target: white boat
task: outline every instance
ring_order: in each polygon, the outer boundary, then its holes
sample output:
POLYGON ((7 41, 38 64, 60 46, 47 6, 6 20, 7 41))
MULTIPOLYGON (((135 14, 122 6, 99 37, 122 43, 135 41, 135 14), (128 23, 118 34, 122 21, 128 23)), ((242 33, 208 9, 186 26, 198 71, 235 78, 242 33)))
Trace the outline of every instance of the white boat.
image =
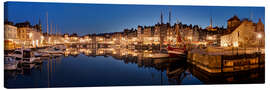
POLYGON ((32 57, 30 58, 26 58, 22 59, 22 62, 25 63, 33 63, 37 60, 40 60, 40 58, 36 57, 32 57))
POLYGON ((11 53, 10 53, 6 56, 9 56, 14 57, 18 59, 22 59, 23 57, 23 49, 17 49, 11 53))
POLYGON ((51 55, 47 52, 34 52, 35 57, 49 57, 51 55))
POLYGON ((64 54, 60 54, 57 53, 53 54, 51 55, 53 56, 62 56, 64 54))
POLYGON ((16 61, 14 57, 5 57, 4 60, 4 70, 16 70, 17 68, 17 66, 19 62, 17 61, 16 61))
POLYGON ((47 47, 49 48, 39 50, 38 52, 42 54, 44 54, 44 56, 47 56, 51 54, 64 54, 64 51, 54 47, 47 47))
POLYGON ((25 69, 23 70, 27 69, 28 69, 28 70, 33 68, 35 65, 36 64, 23 64, 22 67, 22 69, 25 69))
POLYGON ((35 52, 34 51, 34 55, 37 57, 41 57, 43 55, 41 53, 35 52))
POLYGON ((40 57, 35 57, 33 52, 30 50, 25 50, 23 51, 23 55, 22 62, 25 63, 32 63, 36 60, 40 59, 40 57))
POLYGON ((52 48, 47 48, 47 52, 50 54, 63 54, 65 52, 59 49, 54 47, 50 47, 52 48))
POLYGON ((64 45, 56 45, 55 48, 63 51, 64 50, 66 49, 66 46, 64 45))

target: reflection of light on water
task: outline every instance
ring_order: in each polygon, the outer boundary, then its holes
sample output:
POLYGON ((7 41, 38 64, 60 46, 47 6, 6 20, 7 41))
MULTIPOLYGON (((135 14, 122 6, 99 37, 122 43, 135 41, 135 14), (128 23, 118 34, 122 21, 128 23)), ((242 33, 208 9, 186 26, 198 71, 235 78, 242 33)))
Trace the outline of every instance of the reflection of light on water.
MULTIPOLYGON (((162 54, 158 53, 149 51, 146 50, 146 52, 138 50, 138 52, 135 51, 137 50, 119 49, 121 50, 117 49, 116 50, 110 51, 112 49, 106 49, 102 50, 98 49, 87 49, 89 48, 84 49, 68 48, 63 54, 67 55, 71 53, 73 54, 80 53, 79 51, 83 51, 85 55, 87 53, 92 53, 94 57, 100 53, 104 53, 110 55, 114 58, 105 58, 107 59, 120 60, 128 63, 120 63, 123 64, 127 64, 127 65, 131 62, 136 64, 139 65, 135 68, 141 69, 145 69, 138 66, 146 67, 151 67, 151 69, 147 69, 148 71, 142 73, 149 73, 153 72, 152 78, 153 77, 153 81, 161 79, 166 83, 173 84, 180 84, 177 82, 181 82, 181 84, 194 84, 192 83, 199 84, 204 84, 196 77, 201 77, 204 79, 205 76, 208 81, 208 78, 212 78, 212 76, 208 75, 207 74, 207 78, 200 70, 194 69, 188 66, 184 65, 186 62, 183 63, 181 60, 173 58, 167 59, 169 58, 155 59, 147 59, 150 57, 158 57, 162 54), (156 74, 156 69, 163 72, 157 73, 156 74), (128 59, 126 56, 120 56, 123 55, 129 55, 128 59), (135 56, 136 56, 136 58, 130 57, 130 55, 135 56), (164 72, 161 70, 165 70, 167 72, 164 72), (189 74, 189 70, 193 70, 190 72, 189 74), (196 75, 193 76, 194 72, 196 75), (165 76, 159 76, 161 75, 159 74, 163 75, 165 76), (157 78, 157 77, 161 77, 162 78, 157 78), (153 71, 149 71, 151 70, 155 70, 153 71), (110 54, 113 53, 114 55, 110 54), (148 57, 143 57, 146 56, 148 57), (172 81, 174 82, 169 82, 172 81)), ((48 71, 51 71, 51 68, 52 68, 56 70, 66 71, 66 69, 64 68, 57 68, 57 66, 53 66, 54 65, 58 65, 62 67, 73 67, 68 64, 63 63, 61 64, 53 62, 56 60, 48 60, 50 63, 48 67, 48 71), (53 67, 50 67, 51 65, 52 64, 53 67)), ((225 79, 222 75, 221 80, 225 82, 234 83, 238 81, 236 80, 242 80, 239 82, 242 82, 246 80, 246 79, 238 79, 238 77, 231 76, 227 77, 226 75, 225 79)), ((85 56, 80 55, 75 58, 71 58, 75 60, 67 60, 64 62, 68 62, 72 63, 77 59, 87 59, 89 58, 94 59, 98 59, 100 58, 93 57, 91 56, 87 58, 80 58, 85 56)), ((92 63, 86 64, 76 63, 77 61, 73 64, 79 64, 75 67, 84 68, 90 66, 92 67, 90 68, 101 68, 99 67, 95 67, 95 65, 88 65, 92 63), (87 66, 82 66, 85 65, 87 66)), ((259 74, 253 74, 249 75, 248 80, 253 79, 251 80, 256 80, 261 76, 260 72, 259 74)), ((106 69, 103 70, 108 70, 107 68, 114 70, 120 74, 124 72, 118 72, 116 71, 120 68, 109 67, 111 66, 107 66, 105 67, 101 67, 106 69)), ((48 81, 49 80, 53 80, 50 78, 52 77, 58 73, 51 72, 48 72, 48 75, 44 75, 49 77, 48 81)), ((85 69, 81 69, 82 71, 85 70, 86 74, 99 73, 97 74, 101 75, 104 73, 96 72, 90 72, 89 70, 85 69)), ((149 78, 149 75, 144 76, 136 75, 139 73, 135 72, 132 72, 132 75, 135 75, 135 77, 146 77, 151 79, 151 75, 149 78)), ((212 83, 216 83, 215 82, 219 83, 219 81, 214 79, 208 82, 212 83)), ((233 63, 225 61, 224 66, 229 65, 233 64, 233 63)), ((85 63, 87 63, 86 60, 80 60, 80 62, 85 63)), ((256 63, 258 62, 254 59, 251 64, 256 63)), ((93 61, 103 62, 107 62, 100 60, 95 60, 93 61)), ((71 72, 67 74, 71 76, 74 74, 71 72)), ((80 80, 76 78, 82 78, 80 77, 76 77, 77 75, 75 77, 73 76, 76 80, 80 80)), ((92 79, 94 77, 87 77, 86 80, 88 79, 92 79)), ((73 80, 68 78, 64 78, 64 79, 69 80, 73 80)), ((97 78, 100 79, 104 79, 101 77, 97 78)), ((71 59, 67 57, 63 58, 69 59, 71 59)), ((111 77, 114 78, 120 78, 118 77, 111 77)), ((54 83, 49 82, 53 85, 54 83)), ((77 74, 81 74, 79 73, 74 73, 77 74)), ((245 78, 247 77, 244 74, 245 78)), ((94 79, 96 78, 95 76, 94 79)))
POLYGON ((64 56, 68 56, 70 53, 70 51, 65 51, 64 54, 64 56))

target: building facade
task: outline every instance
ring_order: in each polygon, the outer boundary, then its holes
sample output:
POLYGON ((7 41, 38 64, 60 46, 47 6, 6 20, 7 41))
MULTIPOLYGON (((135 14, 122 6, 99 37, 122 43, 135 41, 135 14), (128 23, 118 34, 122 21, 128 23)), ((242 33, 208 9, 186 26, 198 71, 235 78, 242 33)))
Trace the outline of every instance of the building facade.
POLYGON ((228 24, 229 24, 227 28, 228 28, 228 33, 225 34, 220 37, 221 41, 221 46, 224 47, 260 47, 264 46, 265 41, 264 34, 264 26, 261 21, 260 19, 258 23, 255 23, 247 19, 245 19, 241 21, 235 16, 234 17, 228 20, 228 24), (233 20, 233 21, 230 20, 234 19, 233 20))
POLYGON ((9 50, 14 49, 20 46, 18 44, 19 41, 17 35, 17 27, 12 24, 14 23, 10 22, 5 22, 4 27, 4 42, 5 40, 4 45, 5 43, 4 48, 5 50, 9 50))

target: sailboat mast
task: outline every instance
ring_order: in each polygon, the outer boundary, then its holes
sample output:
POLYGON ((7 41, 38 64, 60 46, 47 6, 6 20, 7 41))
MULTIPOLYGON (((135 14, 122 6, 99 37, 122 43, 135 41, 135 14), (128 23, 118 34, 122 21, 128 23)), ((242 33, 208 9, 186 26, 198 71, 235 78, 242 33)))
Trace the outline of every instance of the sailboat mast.
POLYGON ((48 19, 48 12, 46 12, 46 16, 47 26, 47 34, 49 34, 49 30, 48 19))

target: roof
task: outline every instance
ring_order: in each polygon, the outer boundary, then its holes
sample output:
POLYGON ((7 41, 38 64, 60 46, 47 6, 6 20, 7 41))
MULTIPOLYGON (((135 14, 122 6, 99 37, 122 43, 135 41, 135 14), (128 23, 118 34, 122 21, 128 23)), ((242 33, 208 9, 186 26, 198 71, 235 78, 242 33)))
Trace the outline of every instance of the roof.
POLYGON ((240 26, 242 25, 240 24, 243 24, 245 22, 252 22, 247 20, 247 19, 243 19, 245 20, 242 20, 238 26, 231 31, 230 32, 226 32, 226 33, 222 35, 227 35, 232 33, 233 32, 240 26))
POLYGON ((231 18, 227 20, 230 21, 236 20, 240 21, 240 19, 235 15, 231 18))

